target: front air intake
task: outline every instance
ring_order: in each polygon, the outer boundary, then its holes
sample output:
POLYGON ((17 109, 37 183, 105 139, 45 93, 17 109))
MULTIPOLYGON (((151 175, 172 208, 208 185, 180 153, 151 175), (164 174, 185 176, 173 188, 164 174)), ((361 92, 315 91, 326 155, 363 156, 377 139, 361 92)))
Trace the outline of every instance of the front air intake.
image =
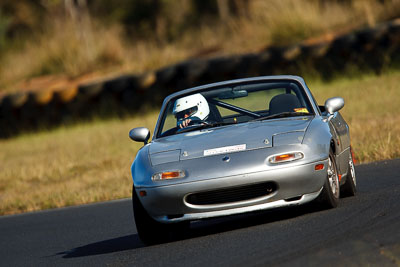
POLYGON ((229 203, 244 201, 258 198, 267 196, 273 193, 277 190, 277 185, 273 182, 264 182, 262 183, 232 187, 195 193, 187 195, 186 202, 193 205, 213 205, 229 203))

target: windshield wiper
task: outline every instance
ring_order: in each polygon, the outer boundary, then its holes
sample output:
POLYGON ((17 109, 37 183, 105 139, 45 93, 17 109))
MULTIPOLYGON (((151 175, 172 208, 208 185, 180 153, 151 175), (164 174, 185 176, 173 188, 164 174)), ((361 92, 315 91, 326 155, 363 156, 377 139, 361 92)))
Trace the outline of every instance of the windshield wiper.
POLYGON ((203 125, 205 129, 206 128, 210 128, 220 126, 230 125, 233 124, 237 124, 237 122, 214 122, 212 123, 208 123, 203 125))
POLYGON ((191 125, 187 127, 183 128, 177 130, 177 133, 189 132, 190 131, 198 130, 222 126, 233 124, 237 124, 234 122, 214 122, 212 123, 203 123, 199 124, 191 125))
POLYGON ((276 114, 266 116, 259 118, 251 120, 252 121, 259 121, 271 119, 276 118, 292 117, 299 116, 307 116, 314 115, 307 112, 284 112, 276 114))

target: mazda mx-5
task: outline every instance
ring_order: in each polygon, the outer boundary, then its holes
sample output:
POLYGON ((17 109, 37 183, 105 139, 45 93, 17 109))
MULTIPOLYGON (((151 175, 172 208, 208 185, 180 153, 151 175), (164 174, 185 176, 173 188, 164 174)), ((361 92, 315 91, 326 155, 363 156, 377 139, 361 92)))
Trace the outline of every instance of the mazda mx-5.
POLYGON ((150 142, 150 130, 141 126, 130 131, 130 138, 145 145, 139 150, 131 167, 133 182, 132 197, 136 227, 140 238, 145 243, 154 243, 189 226, 190 221, 304 204, 314 202, 326 207, 336 207, 341 196, 353 196, 356 191, 356 179, 348 126, 339 111, 344 105, 344 100, 339 97, 328 98, 324 105, 319 106, 302 78, 297 76, 267 76, 220 82, 188 89, 170 95, 164 100, 154 132, 150 142))

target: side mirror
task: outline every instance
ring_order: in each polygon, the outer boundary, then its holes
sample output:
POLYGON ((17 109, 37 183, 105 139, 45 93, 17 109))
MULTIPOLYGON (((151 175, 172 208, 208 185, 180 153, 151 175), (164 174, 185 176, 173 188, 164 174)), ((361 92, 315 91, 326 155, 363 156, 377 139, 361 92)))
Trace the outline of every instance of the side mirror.
POLYGON ((325 110, 326 110, 328 114, 328 119, 327 117, 326 121, 330 121, 333 117, 333 114, 343 108, 344 104, 344 99, 340 97, 332 97, 334 98, 330 98, 325 101, 325 110))
POLYGON ((332 97, 334 98, 330 98, 325 101, 325 108, 329 115, 332 115, 333 113, 338 111, 343 108, 344 104, 344 99, 340 97, 332 97))
POLYGON ((140 142, 144 142, 144 144, 147 144, 150 137, 150 130, 144 127, 139 127, 137 128, 131 129, 129 133, 129 137, 134 141, 140 142))

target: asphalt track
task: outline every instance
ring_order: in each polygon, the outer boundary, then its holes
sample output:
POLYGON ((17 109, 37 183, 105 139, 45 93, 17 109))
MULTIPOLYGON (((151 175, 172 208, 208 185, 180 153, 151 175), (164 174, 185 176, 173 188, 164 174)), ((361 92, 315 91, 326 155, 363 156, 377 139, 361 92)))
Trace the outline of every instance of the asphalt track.
POLYGON ((134 224, 130 199, 18 215, 0 217, 0 266, 206 266, 374 266, 400 266, 400 159, 394 160, 356 166, 358 185, 358 196, 342 199, 338 208, 329 210, 318 210, 314 207, 297 208, 281 211, 267 212, 193 223, 191 231, 182 240, 146 247, 139 241, 134 224))

